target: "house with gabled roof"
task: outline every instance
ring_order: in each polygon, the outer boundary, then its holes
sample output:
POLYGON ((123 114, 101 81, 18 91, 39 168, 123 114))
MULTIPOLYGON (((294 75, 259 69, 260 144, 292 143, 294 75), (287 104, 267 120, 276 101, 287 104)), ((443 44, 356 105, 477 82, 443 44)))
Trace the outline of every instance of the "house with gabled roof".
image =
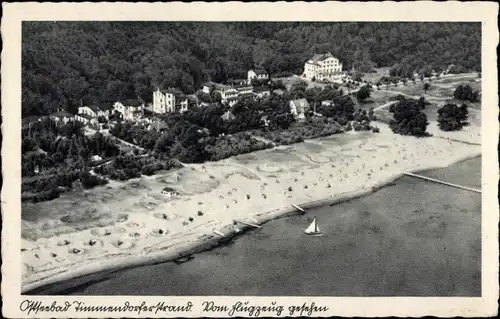
POLYGON ((145 104, 143 100, 139 98, 135 99, 125 99, 121 101, 118 101, 114 103, 113 107, 116 112, 120 113, 123 119, 129 121, 136 121, 142 118, 145 107, 145 104))
POLYGON ((312 58, 305 62, 304 69, 304 76, 309 79, 314 79, 320 80, 325 79, 342 72, 342 63, 329 52, 322 54, 314 54, 312 58))
POLYGON ((98 123, 97 117, 92 116, 85 113, 79 113, 75 115, 75 120, 85 125, 97 125, 98 123))
POLYGON ((68 124, 67 123, 75 120, 75 116, 72 114, 66 111, 60 111, 50 114, 49 118, 55 122, 59 122, 64 124, 68 124))
POLYGON ((222 115, 221 114, 221 119, 223 119, 225 121, 230 121, 235 119, 236 118, 234 114, 229 110, 226 112, 222 115))
POLYGON ((93 118, 98 118, 102 116, 103 117, 107 119, 108 119, 112 111, 113 107, 112 103, 101 103, 97 104, 92 104, 88 106, 82 106, 78 107, 78 114, 85 114, 93 118))
POLYGON ((250 70, 247 73, 247 83, 250 85, 253 79, 262 80, 267 80, 269 79, 269 75, 265 69, 261 68, 258 68, 250 70))
POLYGON ((304 119, 305 117, 305 112, 310 109, 310 106, 308 102, 305 98, 301 98, 303 99, 299 99, 290 101, 290 110, 292 115, 298 120, 304 119))
POLYGON ((24 129, 28 128, 32 125, 39 122, 43 122, 41 121, 46 117, 44 116, 30 116, 28 117, 22 118, 22 128, 24 129))
POLYGON ((255 87, 254 88, 254 92, 258 98, 262 98, 266 97, 270 95, 270 88, 267 86, 257 86, 255 87))

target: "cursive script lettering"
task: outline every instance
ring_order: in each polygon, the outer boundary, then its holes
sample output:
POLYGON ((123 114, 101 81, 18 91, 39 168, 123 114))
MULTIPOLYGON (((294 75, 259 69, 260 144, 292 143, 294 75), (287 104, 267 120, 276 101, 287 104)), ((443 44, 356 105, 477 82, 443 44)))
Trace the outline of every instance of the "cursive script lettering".
POLYGON ((226 306, 221 306, 217 305, 212 301, 205 301, 202 303, 202 307, 204 307, 202 310, 202 311, 207 312, 225 312, 229 311, 229 308, 226 306))
POLYGON ((37 301, 25 300, 21 302, 20 306, 20 310, 23 312, 27 312, 28 315, 33 312, 36 314, 40 311, 41 312, 64 312, 68 311, 69 307, 71 306, 71 302, 65 302, 64 305, 59 305, 58 306, 57 301, 53 301, 52 304, 48 305, 44 305, 41 301, 37 301))
POLYGON ((231 309, 228 313, 229 317, 235 315, 239 313, 245 313, 250 316, 254 316, 256 317, 260 316, 262 312, 270 313, 274 313, 278 316, 280 316, 283 310, 283 306, 275 304, 277 303, 273 301, 270 305, 263 305, 265 306, 257 305, 250 305, 248 301, 244 302, 238 301, 233 305, 231 309))
POLYGON ((162 312, 192 312, 193 303, 190 301, 183 305, 171 305, 164 302, 159 302, 156 304, 148 304, 144 301, 140 304, 132 304, 128 301, 127 301, 120 305, 88 305, 84 302, 80 301, 76 301, 70 302, 66 301, 63 305, 59 305, 57 301, 53 301, 51 305, 44 304, 40 301, 23 300, 20 305, 20 310, 28 314, 42 312, 67 312, 70 308, 77 312, 132 312, 139 315, 143 312, 157 313, 162 312))
POLYGON ((328 311, 329 308, 325 306, 319 307, 321 306, 316 306, 316 305, 313 301, 309 307, 306 302, 301 306, 292 306, 288 307, 289 313, 290 316, 300 311, 300 316, 307 314, 305 315, 310 316, 315 312, 324 312, 328 311))

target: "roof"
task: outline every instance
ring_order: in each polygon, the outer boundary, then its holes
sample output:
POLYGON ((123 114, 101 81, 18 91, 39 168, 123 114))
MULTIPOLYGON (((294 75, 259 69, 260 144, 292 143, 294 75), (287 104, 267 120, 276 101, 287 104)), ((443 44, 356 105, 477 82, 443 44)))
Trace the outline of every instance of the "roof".
POLYGON ((303 98, 301 99, 293 100, 289 103, 293 103, 296 106, 300 107, 304 107, 308 108, 309 106, 309 104, 305 98, 303 98))
POLYGON ((270 91, 270 88, 266 86, 261 86, 257 87, 254 87, 254 92, 257 93, 263 92, 270 91))
POLYGON ((96 112, 100 111, 100 108, 96 105, 88 105, 90 106, 85 106, 91 109, 92 111, 96 112))
POLYGON ((198 100, 198 98, 194 95, 187 95, 187 97, 188 101, 193 102, 197 102, 198 100))
POLYGON ((43 119, 44 116, 28 116, 30 117, 23 118, 22 121, 22 125, 25 125, 30 124, 36 122, 37 122, 42 119, 43 119))
POLYGON ((257 69, 250 70, 252 71, 256 74, 258 75, 262 75, 267 74, 267 71, 266 70, 261 68, 257 68, 257 69))
POLYGON ((231 79, 227 80, 227 83, 230 84, 239 84, 246 83, 247 81, 247 79, 231 79))
POLYGON ((155 122, 150 123, 151 128, 160 130, 168 128, 168 125, 163 121, 153 121, 155 122))
POLYGON ((170 187, 165 187, 161 190, 163 191, 172 192, 178 193, 176 190, 170 187))
POLYGON ((66 111, 59 111, 61 112, 56 112, 51 114, 50 116, 55 117, 73 117, 74 115, 66 111))
POLYGON ((113 108, 113 106, 111 102, 108 102, 104 103, 99 103, 98 108, 103 111, 109 110, 113 108))
POLYGON ((311 63, 310 60, 311 62, 312 60, 312 64, 316 64, 321 61, 322 61, 328 58, 334 58, 334 56, 329 52, 322 54, 314 54, 312 58, 307 61, 309 62, 307 63, 311 63))
POLYGON ((77 114, 77 116, 91 120, 89 119, 93 119, 93 117, 87 114, 77 114))
POLYGON ((243 98, 253 96, 251 97, 255 96, 255 93, 251 92, 247 92, 249 93, 245 93, 239 94, 241 95, 239 96, 243 98))
POLYGON ((233 115, 228 109, 228 111, 224 113, 221 117, 224 121, 232 120, 235 119, 234 113, 233 115))
POLYGON ((172 88, 166 88, 168 89, 163 89, 159 91, 164 94, 169 93, 167 94, 179 95, 184 93, 178 89, 172 88))
POLYGON ((216 83, 209 81, 211 82, 207 82, 203 84, 203 86, 210 87, 212 87, 216 85, 216 83))
POLYGON ((244 84, 240 85, 237 85, 233 87, 238 90, 239 89, 249 88, 253 89, 253 86, 248 84, 244 84))
POLYGON ((99 103, 98 105, 94 104, 88 106, 84 106, 82 107, 87 107, 91 109, 93 111, 97 113, 99 111, 105 111, 111 109, 112 107, 111 103, 99 103))
POLYGON ((128 106, 137 107, 142 106, 143 102, 137 99, 126 99, 120 102, 120 103, 124 105, 124 106, 128 106))

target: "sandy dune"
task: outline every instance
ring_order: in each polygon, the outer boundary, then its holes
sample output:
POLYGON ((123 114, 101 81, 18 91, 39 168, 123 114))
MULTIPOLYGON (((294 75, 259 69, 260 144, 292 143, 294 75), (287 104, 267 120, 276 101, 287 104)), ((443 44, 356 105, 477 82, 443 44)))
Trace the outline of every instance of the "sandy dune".
POLYGON ((346 139, 342 136, 333 136, 288 146, 238 156, 217 162, 200 164, 191 164, 179 170, 95 189, 82 194, 67 194, 51 202, 24 205, 22 209, 41 217, 23 221, 23 238, 21 250, 23 265, 23 291, 86 274, 109 269, 175 259, 196 248, 202 249, 218 243, 222 236, 229 236, 245 227, 245 223, 263 222, 291 210, 291 204, 299 205, 317 200, 331 199, 365 193, 409 170, 446 166, 454 162, 480 153, 480 131, 480 127, 470 126, 459 132, 440 132, 434 122, 429 129, 436 137, 422 138, 406 137, 393 134, 386 125, 378 123, 380 134, 353 133, 355 137, 346 139), (166 186, 174 189, 180 194, 171 198, 160 192, 166 186))

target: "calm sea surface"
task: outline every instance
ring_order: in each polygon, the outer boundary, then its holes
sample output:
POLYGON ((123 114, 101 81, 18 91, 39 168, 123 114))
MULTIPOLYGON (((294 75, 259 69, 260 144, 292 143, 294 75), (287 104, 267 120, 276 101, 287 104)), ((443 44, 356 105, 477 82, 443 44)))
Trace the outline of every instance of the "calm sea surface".
MULTIPOLYGON (((196 255, 195 259, 184 264, 166 263, 135 268, 110 274, 74 288, 76 281, 54 286, 35 292, 45 294, 107 295, 279 295, 356 296, 481 296, 481 194, 437 184, 410 177, 404 177, 369 196, 332 206, 326 206, 311 210, 305 215, 288 217, 271 221, 261 229, 248 232, 229 245, 196 255), (315 215, 324 237, 305 236, 304 231, 315 215)), ((481 158, 477 157, 442 169, 423 171, 423 175, 475 188, 481 187, 481 158)))

